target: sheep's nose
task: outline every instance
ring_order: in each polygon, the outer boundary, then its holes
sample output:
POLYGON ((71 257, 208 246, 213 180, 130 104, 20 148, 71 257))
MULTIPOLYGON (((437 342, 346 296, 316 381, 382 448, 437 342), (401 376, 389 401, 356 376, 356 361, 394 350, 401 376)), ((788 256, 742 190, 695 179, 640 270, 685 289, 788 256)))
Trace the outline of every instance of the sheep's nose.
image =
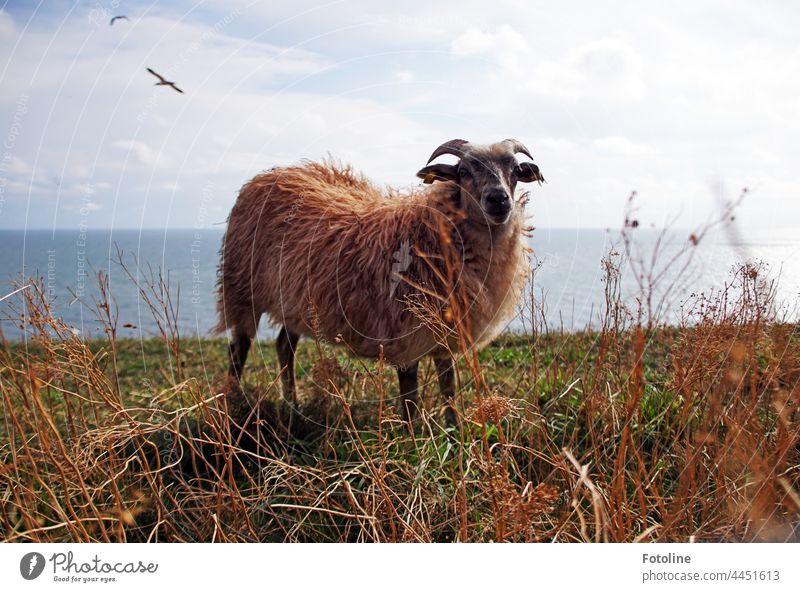
POLYGON ((500 188, 487 190, 485 194, 485 198, 487 205, 499 206, 506 205, 509 200, 508 193, 504 189, 500 188))
POLYGON ((507 192, 501 188, 493 188, 485 190, 484 197, 484 211, 487 216, 496 223, 502 223, 506 221, 512 208, 510 198, 507 192))

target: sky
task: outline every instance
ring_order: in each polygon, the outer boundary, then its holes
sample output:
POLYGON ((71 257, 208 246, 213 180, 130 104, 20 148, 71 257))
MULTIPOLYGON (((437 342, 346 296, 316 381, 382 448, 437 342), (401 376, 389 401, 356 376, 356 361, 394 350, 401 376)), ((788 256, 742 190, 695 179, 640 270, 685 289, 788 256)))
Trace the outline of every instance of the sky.
POLYGON ((742 0, 651 3, 617 1, 533 2, 518 0, 483 2, 274 1, 180 2, 158 3, 98 0, 78 2, 5 2, 0 17, 0 228, 203 228, 224 224, 240 186, 262 169, 330 155, 351 164, 379 185, 411 186, 436 145, 456 137, 482 144, 514 137, 528 146, 548 183, 533 187, 529 213, 536 227, 612 228, 621 225, 628 196, 636 190, 641 224, 692 226, 712 217, 723 199, 735 199, 745 186, 750 190, 737 216, 749 229, 800 228, 800 180, 796 163, 800 133, 800 4, 789 2, 755 3, 742 0), (148 67, 175 81, 185 94, 154 85, 148 67), (130 18, 108 26, 111 16, 122 14, 130 18))

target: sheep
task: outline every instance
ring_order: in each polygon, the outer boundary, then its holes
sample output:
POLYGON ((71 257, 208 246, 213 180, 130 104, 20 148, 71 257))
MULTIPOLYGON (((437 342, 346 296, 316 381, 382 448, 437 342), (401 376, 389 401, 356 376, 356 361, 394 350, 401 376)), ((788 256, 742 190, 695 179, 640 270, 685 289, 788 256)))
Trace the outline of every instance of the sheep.
POLYGON ((448 425, 456 424, 454 352, 487 344, 513 315, 530 271, 530 251, 525 242, 524 199, 514 199, 516 184, 544 181, 536 164, 516 161, 517 152, 533 160, 525 145, 511 138, 488 146, 453 139, 437 148, 417 175, 427 185, 404 192, 379 189, 352 168, 328 161, 273 168, 254 177, 243 186, 231 211, 221 251, 218 285, 218 332, 231 331, 228 375, 238 383, 262 313, 280 328, 276 341, 283 396, 295 403, 294 352, 300 336, 344 343, 358 357, 382 358, 397 367, 402 417, 411 422, 417 413, 419 361, 427 355, 433 356, 448 425), (457 164, 432 163, 439 156, 456 155, 457 164), (439 318, 439 324, 425 319, 426 311, 439 318))

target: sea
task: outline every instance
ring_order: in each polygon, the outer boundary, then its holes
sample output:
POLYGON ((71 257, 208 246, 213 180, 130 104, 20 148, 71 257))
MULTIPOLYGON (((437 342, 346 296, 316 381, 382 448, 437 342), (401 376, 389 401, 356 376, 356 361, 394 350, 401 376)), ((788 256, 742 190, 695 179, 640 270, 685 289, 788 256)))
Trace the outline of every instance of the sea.
MULTIPOLYGON (((762 232, 745 237, 722 230, 697 235, 689 231, 642 228, 620 230, 539 228, 531 234, 533 281, 526 293, 520 315, 508 322, 508 331, 576 331, 600 326, 609 294, 617 292, 633 316, 642 310, 645 318, 661 324, 692 323, 692 312, 702 299, 711 300, 725 289, 736 290, 732 271, 744 263, 757 267, 759 277, 774 293, 776 314, 787 320, 796 321, 800 290, 800 234, 795 230, 762 232)), ((89 338, 105 336, 97 305, 101 302, 100 281, 107 285, 119 337, 145 338, 159 334, 159 321, 149 308, 167 295, 157 289, 161 278, 168 287, 169 302, 181 335, 209 336, 216 321, 215 287, 220 245, 225 227, 196 229, 140 230, 116 229, 0 230, 0 329, 7 340, 23 339, 28 329, 20 320, 26 314, 22 289, 37 280, 54 315, 61 318, 74 334, 89 338)), ((259 330, 261 338, 274 336, 276 330, 264 321, 259 330)))

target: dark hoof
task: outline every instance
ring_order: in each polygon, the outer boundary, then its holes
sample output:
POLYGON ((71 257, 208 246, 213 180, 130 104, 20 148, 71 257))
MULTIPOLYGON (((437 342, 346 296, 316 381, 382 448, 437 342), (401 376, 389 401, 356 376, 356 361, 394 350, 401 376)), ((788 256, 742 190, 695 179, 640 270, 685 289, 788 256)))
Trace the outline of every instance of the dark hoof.
POLYGON ((417 401, 411 400, 409 399, 401 402, 401 415, 403 420, 410 424, 417 418, 418 412, 417 401))
POLYGON ((445 421, 447 427, 458 427, 460 424, 460 419, 458 414, 454 408, 448 405, 445 409, 444 415, 445 421))

